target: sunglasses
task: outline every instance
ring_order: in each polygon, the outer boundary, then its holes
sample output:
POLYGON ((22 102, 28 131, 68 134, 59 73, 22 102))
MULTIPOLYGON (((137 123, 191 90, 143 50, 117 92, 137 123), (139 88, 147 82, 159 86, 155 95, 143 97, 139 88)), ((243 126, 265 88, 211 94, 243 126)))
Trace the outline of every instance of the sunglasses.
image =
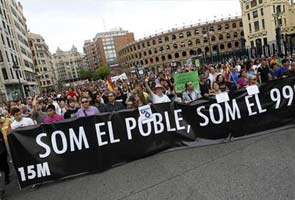
POLYGON ((80 103, 85 104, 83 103, 88 103, 90 101, 83 101, 80 103))

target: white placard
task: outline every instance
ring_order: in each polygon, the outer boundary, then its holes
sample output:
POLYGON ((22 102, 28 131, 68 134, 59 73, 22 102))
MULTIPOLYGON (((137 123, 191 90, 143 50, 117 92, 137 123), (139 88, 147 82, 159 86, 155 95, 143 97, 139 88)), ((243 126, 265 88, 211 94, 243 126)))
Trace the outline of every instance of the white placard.
POLYGON ((249 86, 246 88, 249 96, 256 95, 254 94, 259 94, 260 93, 259 89, 257 85, 251 85, 253 86, 249 86))
POLYGON ((216 94, 216 97, 217 103, 221 103, 229 101, 229 97, 227 92, 222 92, 224 93, 216 94))
POLYGON ((142 106, 138 108, 140 116, 140 120, 143 124, 144 123, 150 122, 154 120, 154 118, 150 105, 144 105, 146 106, 142 106))

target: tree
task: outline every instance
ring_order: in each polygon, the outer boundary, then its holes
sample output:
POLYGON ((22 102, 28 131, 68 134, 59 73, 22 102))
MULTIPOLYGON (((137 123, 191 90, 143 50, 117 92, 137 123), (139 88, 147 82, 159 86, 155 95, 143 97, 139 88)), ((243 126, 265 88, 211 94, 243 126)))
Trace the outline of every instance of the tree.
POLYGON ((93 72, 89 70, 87 70, 81 69, 80 72, 80 77, 83 81, 84 80, 86 79, 91 80, 92 77, 93 79, 93 72))
POLYGON ((107 66, 102 66, 97 69, 96 70, 93 76, 94 79, 96 80, 100 79, 104 79, 110 74, 111 70, 111 68, 107 66))

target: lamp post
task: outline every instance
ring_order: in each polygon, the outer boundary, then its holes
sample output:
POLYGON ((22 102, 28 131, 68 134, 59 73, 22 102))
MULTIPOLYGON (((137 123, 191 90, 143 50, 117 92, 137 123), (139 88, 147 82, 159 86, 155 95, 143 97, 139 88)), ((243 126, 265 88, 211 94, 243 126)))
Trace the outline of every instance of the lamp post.
POLYGON ((277 6, 276 9, 276 13, 273 14, 273 15, 275 19, 276 26, 275 30, 276 34, 276 42, 278 50, 278 51, 279 56, 282 52, 281 45, 281 25, 280 20, 282 17, 283 12, 281 12, 281 10, 279 6, 277 6))
POLYGON ((206 35, 208 38, 209 48, 210 56, 211 64, 213 64, 213 58, 212 47, 211 38, 213 34, 214 36, 214 32, 209 30, 209 24, 207 27, 207 31, 206 35))
POLYGON ((25 98, 24 97, 24 96, 21 83, 19 75, 20 69, 20 68, 14 61, 13 64, 12 68, 15 70, 18 81, 19 88, 21 93, 21 99, 25 98))

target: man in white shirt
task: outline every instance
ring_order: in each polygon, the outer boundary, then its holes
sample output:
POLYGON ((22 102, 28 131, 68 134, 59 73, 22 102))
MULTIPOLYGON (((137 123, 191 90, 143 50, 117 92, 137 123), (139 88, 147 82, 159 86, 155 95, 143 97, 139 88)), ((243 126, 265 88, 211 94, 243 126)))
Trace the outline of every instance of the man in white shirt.
POLYGON ((146 80, 146 87, 148 92, 151 96, 152 98, 152 103, 155 104, 170 102, 170 100, 167 95, 166 96, 163 92, 164 88, 161 84, 156 84, 155 89, 155 93, 151 90, 148 84, 148 80, 146 80))
POLYGON ((15 107, 12 110, 12 115, 14 116, 15 120, 16 121, 12 122, 11 127, 12 130, 22 127, 30 126, 35 125, 32 119, 30 118, 22 117, 22 114, 19 108, 15 107))

